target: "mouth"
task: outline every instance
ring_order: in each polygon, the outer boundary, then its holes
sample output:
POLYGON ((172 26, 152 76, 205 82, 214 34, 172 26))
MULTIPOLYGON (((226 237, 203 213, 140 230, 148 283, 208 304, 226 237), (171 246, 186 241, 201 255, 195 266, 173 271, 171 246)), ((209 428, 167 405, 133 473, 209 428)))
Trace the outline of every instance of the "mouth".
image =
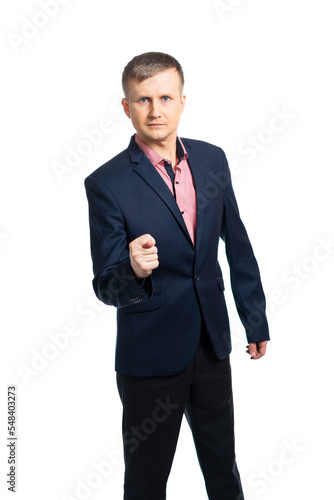
POLYGON ((160 123, 156 124, 155 123, 153 124, 148 124, 148 126, 153 127, 157 127, 164 126, 164 124, 158 124, 160 123))

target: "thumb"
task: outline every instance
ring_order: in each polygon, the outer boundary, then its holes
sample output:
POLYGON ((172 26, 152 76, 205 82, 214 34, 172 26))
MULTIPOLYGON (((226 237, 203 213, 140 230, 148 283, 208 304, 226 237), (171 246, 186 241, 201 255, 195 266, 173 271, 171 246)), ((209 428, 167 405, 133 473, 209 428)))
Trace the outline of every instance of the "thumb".
POLYGON ((257 352, 257 347, 256 343, 249 343, 247 351, 250 355, 252 359, 256 354, 257 352))
POLYGON ((147 235, 148 237, 144 244, 143 242, 142 248, 148 249, 149 248, 153 247, 155 244, 156 243, 154 238, 150 235, 147 235))

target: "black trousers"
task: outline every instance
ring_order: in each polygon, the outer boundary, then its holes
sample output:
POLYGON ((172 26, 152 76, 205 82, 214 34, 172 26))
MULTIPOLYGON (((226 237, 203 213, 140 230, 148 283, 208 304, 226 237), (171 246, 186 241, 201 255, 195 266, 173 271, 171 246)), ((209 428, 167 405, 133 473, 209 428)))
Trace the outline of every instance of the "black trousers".
POLYGON ((244 498, 235 456, 233 397, 232 392, 230 358, 219 360, 214 353, 209 336, 203 327, 200 341, 196 355, 189 366, 183 371, 175 375, 167 376, 140 377, 116 374, 118 389, 123 406, 123 417, 122 424, 125 468, 124 485, 124 500, 166 500, 166 485, 173 461, 183 415, 184 413, 192 432, 198 458, 205 482, 209 500, 243 500, 244 498))

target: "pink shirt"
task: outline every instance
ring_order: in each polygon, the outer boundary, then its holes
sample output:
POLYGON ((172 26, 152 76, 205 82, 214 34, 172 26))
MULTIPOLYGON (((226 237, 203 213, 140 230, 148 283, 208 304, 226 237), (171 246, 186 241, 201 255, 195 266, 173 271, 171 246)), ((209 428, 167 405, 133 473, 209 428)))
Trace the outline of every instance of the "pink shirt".
MULTIPOLYGON (((180 145, 183 151, 183 157, 181 161, 179 155, 175 171, 175 179, 174 186, 175 190, 176 202, 182 214, 186 227, 195 247, 196 223, 196 193, 192 175, 187 159, 188 155, 179 137, 177 137, 178 146, 177 151, 181 151, 180 145)), ((169 164, 171 164, 170 160, 166 160, 142 141, 136 134, 135 137, 135 141, 140 148, 151 162, 159 173, 169 188, 174 197, 173 185, 170 177, 165 169, 164 162, 168 161, 169 164)))

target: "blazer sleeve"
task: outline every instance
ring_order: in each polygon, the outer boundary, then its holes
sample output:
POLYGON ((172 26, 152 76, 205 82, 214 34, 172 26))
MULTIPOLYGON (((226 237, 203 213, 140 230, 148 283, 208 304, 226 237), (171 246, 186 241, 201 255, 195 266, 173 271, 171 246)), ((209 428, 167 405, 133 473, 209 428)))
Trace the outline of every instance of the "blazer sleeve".
POLYGON ((126 233, 124 220, 120 209, 112 194, 100 180, 91 175, 86 178, 84 182, 88 201, 89 211, 90 243, 94 277, 92 282, 94 291, 97 297, 106 304, 121 308, 149 299, 153 292, 153 285, 151 275, 143 280, 138 280, 133 272, 130 262, 127 233, 126 233))
POLYGON ((224 240, 226 253, 230 268, 231 285, 234 298, 239 316, 242 323, 245 328, 248 342, 254 342, 264 340, 270 340, 268 324, 265 311, 266 301, 262 286, 259 268, 249 239, 244 225, 240 217, 239 211, 232 185, 230 170, 228 164, 225 153, 221 150, 223 156, 224 180, 223 192, 224 200, 224 207, 222 224, 221 229, 221 238, 224 240))

